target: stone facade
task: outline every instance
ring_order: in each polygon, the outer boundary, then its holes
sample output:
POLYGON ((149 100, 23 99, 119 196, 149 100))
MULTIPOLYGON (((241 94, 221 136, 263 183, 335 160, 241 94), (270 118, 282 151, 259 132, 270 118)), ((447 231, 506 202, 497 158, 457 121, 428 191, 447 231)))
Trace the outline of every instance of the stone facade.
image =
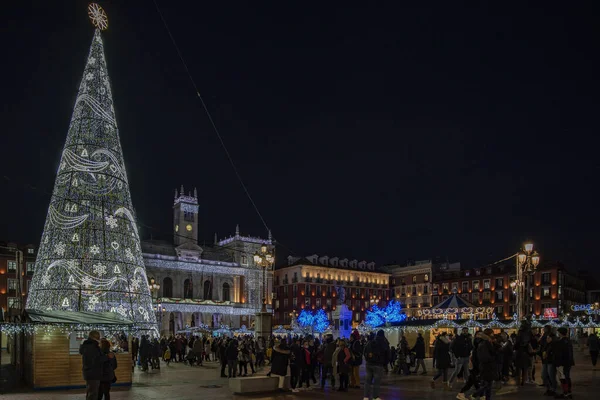
MULTIPOLYGON (((185 196, 182 186, 181 193, 176 193, 174 204, 174 242, 150 240, 142 241, 142 251, 148 277, 160 285, 160 288, 153 296, 161 334, 166 335, 188 327, 204 325, 214 328, 224 325, 237 329, 243 325, 249 328, 253 326, 255 314, 260 311, 262 303, 262 269, 254 263, 253 256, 263 246, 267 246, 273 252, 271 237, 265 239, 241 235, 238 225, 234 235, 222 240, 215 240, 213 245, 200 247, 198 243, 198 204, 196 191, 185 196)), ((267 284, 267 304, 270 309, 272 273, 272 269, 264 271, 267 284)))

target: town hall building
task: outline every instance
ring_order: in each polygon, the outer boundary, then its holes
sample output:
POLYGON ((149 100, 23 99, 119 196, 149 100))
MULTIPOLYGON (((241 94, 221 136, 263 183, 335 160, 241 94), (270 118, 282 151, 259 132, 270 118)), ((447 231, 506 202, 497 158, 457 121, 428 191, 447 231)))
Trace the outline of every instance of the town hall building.
MULTIPOLYGON (((146 240, 141 243, 144 262, 149 280, 153 280, 161 287, 152 293, 161 335, 167 335, 189 327, 205 325, 212 328, 218 328, 225 324, 232 329, 239 328, 243 325, 249 328, 253 327, 255 314, 260 311, 262 303, 262 269, 254 263, 253 256, 265 245, 272 251, 273 242, 269 231, 267 239, 241 235, 237 225, 234 236, 219 240, 216 235, 213 245, 198 246, 198 198, 196 190, 186 195, 182 186, 180 192, 175 191, 173 210, 173 241, 146 240)), ((272 293, 272 267, 266 271, 267 294, 272 293)), ((271 308, 271 295, 266 298, 269 312, 271 308)))

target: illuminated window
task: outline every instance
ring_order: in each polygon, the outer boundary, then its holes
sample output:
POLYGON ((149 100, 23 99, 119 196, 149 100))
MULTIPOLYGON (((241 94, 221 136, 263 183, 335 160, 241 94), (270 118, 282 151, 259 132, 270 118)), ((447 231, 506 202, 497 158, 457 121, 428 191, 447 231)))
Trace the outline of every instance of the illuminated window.
POLYGON ((16 291, 18 287, 18 280, 16 279, 8 279, 8 290, 11 291, 16 291))
POLYGON ((464 281, 463 283, 462 281, 462 292, 468 292, 469 288, 469 283, 468 281, 464 281))
POLYGON ((476 291, 480 289, 480 281, 478 280, 474 281, 472 283, 473 290, 476 291))
POLYGON ((33 274, 35 269, 35 263, 33 262, 27 262, 26 264, 27 274, 33 274))
POLYGON ((489 290, 491 286, 490 280, 489 279, 485 279, 483 282, 484 286, 484 290, 489 290))
POLYGON ((490 299, 490 297, 491 293, 486 291, 487 292, 483 292, 483 300, 485 301, 489 301, 490 299))
POLYGON ((543 290, 543 296, 546 297, 550 297, 550 288, 548 287, 544 287, 543 290))
POLYGON ((498 300, 502 300, 503 298, 503 291, 501 290, 499 290, 495 292, 496 296, 497 301, 498 300))
POLYGON ((18 304, 17 298, 15 297, 8 297, 7 301, 7 305, 8 309, 12 308, 16 308, 18 304))
POLYGON ((28 254, 34 254, 35 250, 33 248, 29 248, 27 251, 28 254))
POLYGON ((412 283, 415 284, 417 283, 417 278, 418 277, 414 276, 412 278, 412 283))
POLYGON ((429 282, 429 279, 428 274, 425 274, 424 276, 424 280, 425 282, 429 282))
POLYGON ((8 261, 8 272, 16 272, 16 261, 8 261))

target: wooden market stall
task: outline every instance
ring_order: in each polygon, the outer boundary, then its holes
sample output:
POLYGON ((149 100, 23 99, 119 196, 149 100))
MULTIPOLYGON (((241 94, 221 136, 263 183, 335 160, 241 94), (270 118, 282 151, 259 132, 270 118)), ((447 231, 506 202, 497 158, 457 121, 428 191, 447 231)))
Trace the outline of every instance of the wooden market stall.
POLYGON ((114 386, 130 386, 132 382, 132 357, 128 350, 130 346, 130 333, 133 323, 114 313, 72 312, 66 311, 37 311, 27 310, 29 321, 25 339, 25 370, 24 377, 27 383, 35 389, 59 389, 82 388, 86 386, 82 374, 82 362, 79 347, 82 341, 86 339, 90 330, 97 330, 113 344, 118 366, 115 372, 117 380, 114 386))

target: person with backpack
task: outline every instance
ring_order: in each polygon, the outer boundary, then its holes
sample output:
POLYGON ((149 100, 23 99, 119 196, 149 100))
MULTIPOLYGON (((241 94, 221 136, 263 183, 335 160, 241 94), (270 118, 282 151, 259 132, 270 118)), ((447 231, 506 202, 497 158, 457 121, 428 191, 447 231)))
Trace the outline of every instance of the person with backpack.
POLYGON ((416 342, 414 346, 411 351, 415 353, 416 367, 413 373, 417 373, 419 370, 419 366, 422 366, 423 371, 420 375, 426 375, 427 371, 424 360, 425 358, 425 342, 421 331, 419 331, 416 342))
POLYGON ((468 380, 469 368, 468 369, 470 355, 473 348, 467 327, 463 327, 460 335, 457 336, 452 343, 450 349, 454 355, 456 360, 454 364, 455 366, 454 370, 448 382, 448 386, 451 388, 455 378, 457 378, 462 369, 465 381, 468 380))
POLYGON ((364 391, 364 400, 380 400, 379 394, 381 381, 383 374, 384 368, 388 363, 388 359, 390 350, 389 343, 385 337, 383 330, 379 330, 376 335, 370 334, 368 343, 366 345, 364 351, 364 355, 366 363, 366 375, 364 391))

